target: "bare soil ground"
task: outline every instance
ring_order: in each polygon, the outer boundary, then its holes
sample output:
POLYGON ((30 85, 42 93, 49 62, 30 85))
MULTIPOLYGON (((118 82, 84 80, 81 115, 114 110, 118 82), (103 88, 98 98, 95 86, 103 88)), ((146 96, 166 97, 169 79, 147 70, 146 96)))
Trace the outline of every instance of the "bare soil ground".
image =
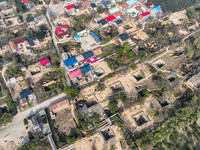
POLYGON ((187 12, 180 11, 178 12, 176 12, 172 14, 169 16, 169 20, 171 21, 176 25, 181 24, 182 21, 179 20, 184 19, 188 20, 186 19, 188 19, 186 13, 187 12))
POLYGON ((94 147, 95 149, 96 150, 109 150, 113 145, 115 148, 115 150, 122 150, 120 142, 120 140, 123 140, 124 138, 122 132, 121 132, 119 127, 115 126, 111 128, 115 135, 114 136, 111 140, 106 143, 105 143, 103 138, 101 134, 100 133, 100 132, 95 133, 94 135, 88 138, 83 139, 79 140, 74 143, 74 148, 77 150, 93 150, 94 147))
POLYGON ((141 31, 137 32, 137 33, 134 37, 134 38, 143 40, 147 40, 148 39, 148 35, 144 32, 142 31, 141 31))
MULTIPOLYGON (((148 68, 143 64, 138 64, 137 67, 137 69, 133 71, 134 70, 129 70, 128 73, 124 74, 119 74, 114 77, 108 79, 104 82, 105 86, 106 87, 104 91, 100 92, 101 91, 96 91, 95 93, 95 89, 97 85, 98 84, 95 84, 86 88, 82 90, 81 90, 80 94, 82 97, 93 94, 94 93, 97 99, 101 105, 102 107, 106 107, 108 105, 109 101, 107 98, 109 96, 113 93, 110 87, 110 85, 118 81, 120 81, 128 98, 132 98, 136 96, 137 94, 137 92, 135 88, 136 86, 140 85, 140 80, 138 83, 137 81, 132 75, 132 73, 142 69, 145 75, 145 78, 141 80, 141 82, 145 82, 145 80, 149 78, 151 75, 151 74, 148 68)), ((105 67, 100 66, 103 68, 105 67)))
POLYGON ((71 26, 71 23, 69 18, 58 18, 54 20, 55 27, 57 27, 57 23, 61 21, 65 21, 65 25, 66 24, 69 26, 71 26))
POLYGON ((60 131, 66 135, 67 136, 68 136, 73 133, 75 133, 76 124, 75 123, 73 119, 73 115, 72 117, 70 109, 66 109, 64 110, 63 110, 56 114, 56 116, 55 120, 56 124, 58 127, 59 131, 60 131))
POLYGON ((138 130, 139 129, 141 129, 140 130, 145 128, 152 124, 153 124, 154 121, 152 117, 150 116, 152 115, 148 115, 148 111, 149 111, 148 107, 145 105, 140 105, 142 106, 138 105, 134 105, 136 106, 133 106, 130 108, 126 110, 122 113, 123 118, 124 118, 130 127, 131 128, 134 130, 135 129, 136 129, 138 130), (149 123, 145 125, 145 124, 141 127, 140 128, 137 129, 137 127, 137 125, 134 121, 132 117, 133 115, 138 113, 140 112, 143 111, 147 116, 150 121, 150 123, 149 123))
POLYGON ((28 88, 26 82, 24 81, 20 82, 18 82, 14 85, 10 87, 9 86, 13 100, 19 100, 20 98, 20 92, 28 88))
POLYGON ((166 65, 162 67, 162 70, 166 70, 168 71, 172 70, 179 74, 181 74, 181 72, 179 68, 182 63, 186 62, 186 55, 181 55, 177 57, 175 56, 169 56, 172 55, 168 53, 166 54, 159 59, 162 59, 165 63, 166 61, 166 65))
POLYGON ((101 76, 99 77, 102 78, 112 72, 112 71, 108 66, 106 61, 104 59, 103 61, 99 61, 101 62, 96 63, 93 65, 94 69, 95 70, 101 68, 104 70, 105 74, 104 74, 101 76))

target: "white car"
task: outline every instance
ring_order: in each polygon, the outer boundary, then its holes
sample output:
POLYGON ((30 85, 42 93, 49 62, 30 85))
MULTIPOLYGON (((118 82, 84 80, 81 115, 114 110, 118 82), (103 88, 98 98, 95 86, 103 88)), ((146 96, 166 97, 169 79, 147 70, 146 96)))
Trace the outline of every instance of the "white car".
POLYGON ((24 138, 22 135, 20 138, 19 136, 19 140, 23 140, 24 138))
POLYGON ((83 41, 84 44, 88 43, 86 42, 88 41, 83 41))

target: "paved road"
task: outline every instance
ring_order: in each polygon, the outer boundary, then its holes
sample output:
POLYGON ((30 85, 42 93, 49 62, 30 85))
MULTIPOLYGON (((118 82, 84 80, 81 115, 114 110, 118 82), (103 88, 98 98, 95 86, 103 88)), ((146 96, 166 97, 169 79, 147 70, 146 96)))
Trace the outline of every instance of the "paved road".
POLYGON ((68 76, 69 73, 64 64, 62 58, 61 54, 58 47, 56 38, 55 37, 55 31, 54 33, 55 29, 55 28, 53 24, 49 15, 48 11, 47 10, 46 15, 52 28, 52 38, 55 46, 58 54, 60 57, 60 61, 62 66, 65 73, 66 81, 67 79, 68 86, 71 86, 71 84, 70 80, 68 76))
MULTIPOLYGON (((14 116, 12 123, 7 124, 7 126, 4 126, 0 127, 0 148, 1 150, 1 146, 6 146, 9 141, 13 141, 18 145, 16 146, 20 146, 21 142, 22 142, 22 144, 28 141, 27 135, 27 131, 29 130, 25 129, 25 127, 23 121, 23 119, 35 112, 47 107, 50 104, 67 96, 64 94, 59 94, 59 95, 47 100, 42 103, 38 104, 38 105, 31 108, 14 116), (25 138, 25 140, 23 141, 20 141, 19 138, 20 136, 24 136, 25 138), (4 141, 8 140, 7 141, 7 142, 4 141)), ((5 150, 5 147, 4 148, 5 150)))

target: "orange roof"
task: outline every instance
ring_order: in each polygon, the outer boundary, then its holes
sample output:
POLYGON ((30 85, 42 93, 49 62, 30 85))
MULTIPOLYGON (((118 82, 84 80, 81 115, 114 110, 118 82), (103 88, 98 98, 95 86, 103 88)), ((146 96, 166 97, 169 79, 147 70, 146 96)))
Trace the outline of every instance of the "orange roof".
POLYGON ((134 8, 138 11, 140 11, 142 7, 140 6, 138 6, 134 8))
POLYGON ((119 12, 115 12, 113 15, 116 17, 119 16, 123 14, 121 11, 117 11, 119 12))
POLYGON ((100 47, 95 49, 94 49, 91 51, 95 54, 93 55, 98 55, 102 53, 102 51, 100 47))
POLYGON ((66 97, 62 99, 57 101, 56 102, 51 104, 48 106, 50 111, 53 111, 57 109, 58 108, 59 108, 64 105, 69 105, 69 101, 68 101, 67 97, 66 97))
POLYGON ((145 16, 140 15, 137 16, 138 20, 145 18, 143 17, 145 16))
POLYGON ((120 5, 122 8, 127 7, 130 5, 128 3, 124 3, 120 5))
POLYGON ((87 0, 83 2, 82 3, 83 6, 90 4, 90 2, 91 1, 87 0))
POLYGON ((106 15, 108 15, 110 13, 107 11, 102 12, 106 15))
POLYGON ((86 10, 84 9, 86 8, 82 7, 78 9, 79 11, 86 10))
POLYGON ((12 51, 16 49, 17 49, 17 48, 14 42, 12 41, 10 42, 9 43, 10 47, 12 51))

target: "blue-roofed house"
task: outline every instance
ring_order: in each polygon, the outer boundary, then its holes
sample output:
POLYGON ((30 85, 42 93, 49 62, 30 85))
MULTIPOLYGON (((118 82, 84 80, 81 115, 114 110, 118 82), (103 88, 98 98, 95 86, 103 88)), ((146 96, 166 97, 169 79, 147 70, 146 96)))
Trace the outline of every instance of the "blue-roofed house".
POLYGON ((118 27, 123 25, 123 21, 122 20, 118 20, 116 21, 115 22, 116 26, 118 27))
POLYGON ((92 70, 91 69, 89 65, 87 65, 80 68, 80 69, 82 73, 83 74, 88 72, 92 70))
POLYGON ((27 90, 23 90, 21 93, 20 91, 20 95, 22 99, 27 97, 32 94, 31 90, 30 89, 25 89, 27 90))
POLYGON ((112 14, 116 12, 121 11, 116 7, 114 7, 108 10, 111 14, 112 14))
POLYGON ((32 93, 30 89, 26 89, 24 90, 21 92, 20 93, 21 100, 20 98, 19 102, 22 107, 23 106, 27 105, 30 101, 31 100, 35 100, 35 98, 32 93))
POLYGON ((161 7, 157 6, 155 6, 154 9, 157 9, 155 10, 160 11, 161 9, 161 7))
POLYGON ((89 34, 93 37, 96 42, 98 43, 102 41, 99 36, 97 36, 92 30, 89 34))
POLYGON ((136 1, 137 0, 129 0, 125 2, 130 5, 128 6, 130 7, 134 6, 133 5, 136 1))
POLYGON ((32 37, 27 38, 29 43, 29 47, 30 46, 38 45, 39 44, 39 40, 34 36, 32 37))
POLYGON ((35 18, 31 17, 32 18, 27 18, 26 21, 29 27, 30 26, 31 26, 35 24, 35 18))
POLYGON ((75 57, 71 57, 63 61, 65 65, 69 70, 74 69, 79 66, 77 60, 76 61, 75 57))
POLYGON ((158 11, 157 9, 151 9, 151 13, 152 11, 155 15, 158 11))
POLYGON ((105 6, 103 7, 110 8, 111 6, 111 2, 109 1, 102 1, 104 2, 100 2, 105 6))

